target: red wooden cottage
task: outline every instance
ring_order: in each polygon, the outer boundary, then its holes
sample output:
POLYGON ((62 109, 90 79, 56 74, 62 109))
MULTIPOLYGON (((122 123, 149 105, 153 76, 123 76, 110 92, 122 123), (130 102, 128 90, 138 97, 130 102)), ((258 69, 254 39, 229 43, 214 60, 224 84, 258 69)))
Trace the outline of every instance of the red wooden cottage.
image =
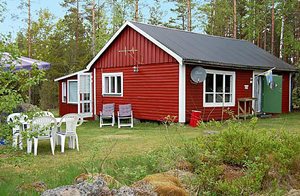
POLYGON ((99 114, 103 103, 115 103, 117 109, 119 104, 131 103, 133 108, 135 118, 149 120, 159 120, 168 115, 177 116, 180 123, 189 121, 192 110, 201 110, 203 120, 218 119, 222 117, 222 108, 229 108, 237 113, 238 98, 257 97, 257 102, 253 105, 257 111, 275 113, 286 113, 290 111, 291 105, 291 77, 295 69, 290 65, 258 47, 248 41, 207 35, 133 22, 126 22, 115 34, 87 66, 84 70, 58 78, 54 81, 59 81, 59 107, 60 115, 72 112, 77 112, 87 117, 94 117, 99 114), (190 79, 191 70, 198 66, 204 67, 207 74, 206 79, 203 83, 195 84, 190 79), (274 67, 273 72, 275 84, 273 90, 267 87, 264 77, 259 74, 266 71, 274 67))

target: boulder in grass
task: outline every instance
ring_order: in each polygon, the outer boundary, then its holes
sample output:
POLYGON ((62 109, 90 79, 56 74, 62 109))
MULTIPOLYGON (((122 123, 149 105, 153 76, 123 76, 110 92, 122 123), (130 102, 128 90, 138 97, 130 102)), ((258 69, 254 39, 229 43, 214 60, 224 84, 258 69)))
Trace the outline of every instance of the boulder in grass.
POLYGON ((108 187, 121 187, 121 184, 111 176, 106 174, 99 173, 91 174, 81 173, 83 174, 81 174, 75 178, 75 183, 77 184, 85 181, 89 181, 93 180, 92 181, 98 178, 102 178, 106 183, 108 187))
POLYGON ((112 195, 113 196, 136 196, 135 191, 134 192, 133 188, 125 186, 123 187, 122 187, 118 189, 114 189, 111 191, 112 195))
POLYGON ((300 196, 300 190, 292 189, 285 195, 288 196, 300 196))
POLYGON ((58 187, 54 189, 46 190, 48 191, 43 192, 42 196, 90 196, 99 195, 108 196, 112 195, 106 183, 101 177, 96 177, 91 183, 87 180, 84 181, 80 183, 74 185, 70 185, 58 187))

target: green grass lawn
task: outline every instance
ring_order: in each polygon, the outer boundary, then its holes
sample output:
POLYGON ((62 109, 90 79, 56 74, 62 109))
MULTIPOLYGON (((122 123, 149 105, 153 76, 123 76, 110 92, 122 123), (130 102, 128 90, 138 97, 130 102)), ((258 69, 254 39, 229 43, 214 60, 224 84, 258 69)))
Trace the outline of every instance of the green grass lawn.
MULTIPOLYGON (((149 152, 173 145, 182 145, 185 141, 195 138, 203 133, 203 130, 199 128, 192 128, 188 126, 174 126, 166 130, 165 126, 154 123, 143 123, 136 125, 133 129, 127 128, 118 129, 117 127, 105 127, 100 129, 97 121, 91 121, 83 124, 78 130, 80 151, 66 148, 64 154, 60 153, 60 146, 57 146, 54 157, 51 153, 49 141, 43 141, 39 143, 38 152, 38 156, 28 155, 23 151, 15 151, 8 148, 0 147, 0 195, 15 195, 18 187, 22 185, 38 181, 42 181, 46 183, 49 188, 67 184, 72 184, 75 177, 86 170, 90 170, 106 158, 109 160, 126 160, 143 156, 149 152)), ((285 129, 289 131, 300 133, 300 113, 293 113, 291 114, 278 116, 268 119, 260 119, 257 126, 265 128, 285 129)), ((33 194, 31 191, 26 194, 33 194)))

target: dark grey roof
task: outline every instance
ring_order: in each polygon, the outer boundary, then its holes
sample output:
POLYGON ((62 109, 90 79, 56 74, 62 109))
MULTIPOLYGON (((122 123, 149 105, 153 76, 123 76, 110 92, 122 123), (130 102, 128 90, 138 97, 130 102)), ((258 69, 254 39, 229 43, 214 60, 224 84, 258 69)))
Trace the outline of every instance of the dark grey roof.
POLYGON ((164 27, 156 26, 134 22, 130 22, 182 58, 186 62, 195 62, 213 64, 218 64, 230 67, 238 67, 252 69, 267 69, 275 67, 278 70, 294 71, 295 69, 293 66, 285 62, 266 51, 247 41, 243 40, 201 34, 174 29, 164 27))

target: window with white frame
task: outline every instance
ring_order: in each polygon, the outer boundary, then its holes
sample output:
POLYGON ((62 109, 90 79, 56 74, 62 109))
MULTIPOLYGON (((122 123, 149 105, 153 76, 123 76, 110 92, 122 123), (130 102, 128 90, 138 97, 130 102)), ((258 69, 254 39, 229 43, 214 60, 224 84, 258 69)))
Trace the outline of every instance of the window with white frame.
POLYGON ((210 70, 205 70, 207 71, 207 75, 206 79, 203 84, 203 103, 204 107, 215 107, 230 106, 234 106, 235 104, 235 72, 224 71, 210 70))
POLYGON ((62 102, 65 103, 67 102, 67 89, 66 82, 62 82, 62 102))
POLYGON ((75 104, 79 103, 78 102, 78 89, 77 80, 68 80, 68 103, 75 104))
POLYGON ((123 73, 119 72, 120 73, 103 73, 102 76, 102 93, 103 95, 114 96, 122 96, 123 94, 123 73))

